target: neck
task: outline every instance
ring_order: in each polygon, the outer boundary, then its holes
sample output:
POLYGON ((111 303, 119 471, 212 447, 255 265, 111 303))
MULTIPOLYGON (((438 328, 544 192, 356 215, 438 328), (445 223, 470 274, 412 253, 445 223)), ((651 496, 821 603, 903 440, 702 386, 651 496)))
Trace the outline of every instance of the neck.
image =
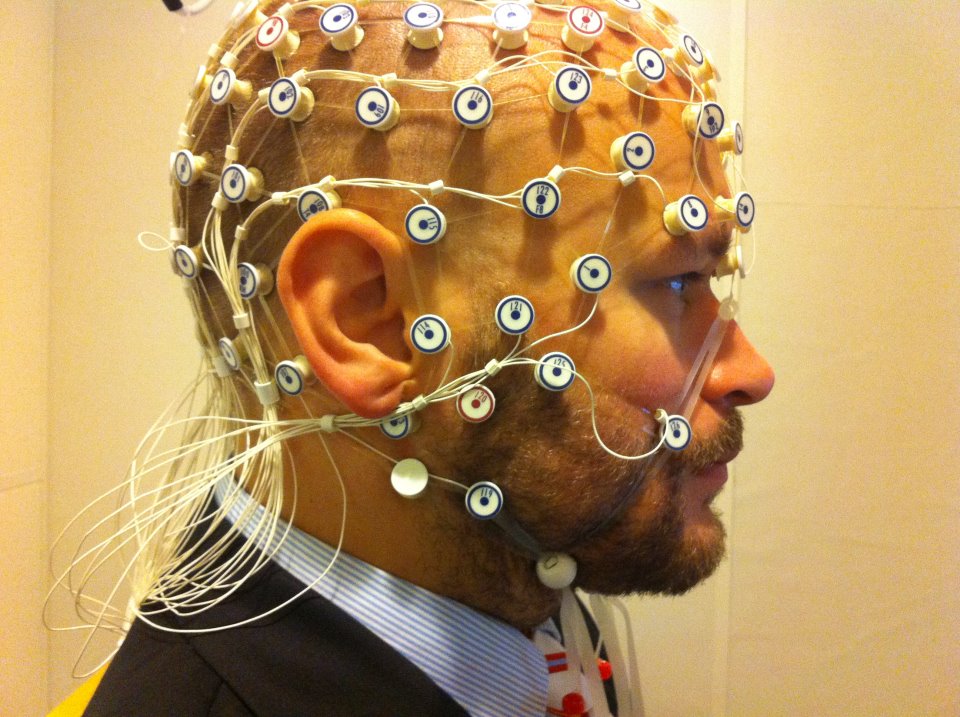
MULTIPOLYGON (((498 618, 527 633, 559 610, 560 593, 543 586, 536 577, 534 560, 513 546, 495 524, 471 519, 463 508, 461 494, 448 492, 434 482, 416 499, 403 499, 392 490, 384 462, 366 453, 351 453, 337 463, 351 468, 343 475, 347 504, 343 550, 393 575, 498 618)), ((339 485, 324 454, 321 460, 316 451, 295 451, 298 481, 298 507, 295 515, 283 512, 300 529, 331 545, 339 539, 343 500, 339 485)))

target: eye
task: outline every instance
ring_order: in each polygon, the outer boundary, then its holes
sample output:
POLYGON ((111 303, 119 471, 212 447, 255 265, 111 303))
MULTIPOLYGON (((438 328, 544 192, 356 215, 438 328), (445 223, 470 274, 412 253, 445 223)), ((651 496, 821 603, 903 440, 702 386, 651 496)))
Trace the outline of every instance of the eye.
POLYGON ((708 279, 708 277, 692 272, 681 275, 670 277, 664 282, 669 291, 678 296, 685 296, 697 285, 708 279))

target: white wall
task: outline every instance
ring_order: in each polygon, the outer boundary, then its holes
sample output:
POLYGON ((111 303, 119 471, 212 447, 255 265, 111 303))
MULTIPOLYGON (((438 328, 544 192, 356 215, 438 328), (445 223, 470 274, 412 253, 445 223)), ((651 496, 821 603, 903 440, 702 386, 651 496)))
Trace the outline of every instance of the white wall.
POLYGON ((46 706, 46 634, 40 623, 40 608, 46 585, 46 532, 48 383, 49 253, 54 10, 51 2, 35 2, 15 10, 6 3, 0 4, 0 75, 4 83, 4 98, 0 105, 0 194, 3 204, 0 214, 0 254, 5 264, 0 289, 0 431, 0 624, 4 625, 0 639, 0 713, 12 715, 40 714, 46 706))
MULTIPOLYGON (((725 99, 745 120, 747 179, 758 201, 758 264, 744 291, 743 324, 777 369, 778 383, 769 401, 748 411, 748 444, 723 499, 731 534, 731 558, 718 575, 684 598, 635 601, 650 717, 705 715, 954 715, 960 713, 960 607, 957 596, 960 531, 958 373, 960 286, 958 279, 958 133, 951 130, 951 112, 960 97, 955 70, 960 34, 953 3, 930 0, 908 6, 869 2, 667 2, 726 69, 725 99)), ((192 22, 166 16, 160 2, 129 5, 95 0, 57 7, 51 263, 49 518, 51 536, 79 506, 118 480, 139 436, 193 371, 195 355, 184 302, 164 260, 137 247, 135 236, 142 228, 164 232, 168 218, 167 159, 195 68, 233 3, 221 2, 192 22)), ((69 671, 78 640, 51 637, 50 696, 53 702, 70 689, 69 671)), ((22 310, 16 327, 37 323, 22 310)), ((40 410, 23 396, 21 410, 40 410)), ((4 375, 19 374, 19 360, 4 375)))

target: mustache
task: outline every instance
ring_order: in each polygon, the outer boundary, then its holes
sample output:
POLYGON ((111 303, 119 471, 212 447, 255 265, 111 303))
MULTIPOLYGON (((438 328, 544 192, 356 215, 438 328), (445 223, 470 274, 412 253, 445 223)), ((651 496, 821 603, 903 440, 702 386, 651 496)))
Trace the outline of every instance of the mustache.
POLYGON ((712 435, 698 440, 695 435, 690 445, 685 449, 668 457, 668 470, 671 476, 700 473, 714 464, 728 461, 743 449, 744 420, 740 411, 735 409, 723 421, 720 426, 712 435))

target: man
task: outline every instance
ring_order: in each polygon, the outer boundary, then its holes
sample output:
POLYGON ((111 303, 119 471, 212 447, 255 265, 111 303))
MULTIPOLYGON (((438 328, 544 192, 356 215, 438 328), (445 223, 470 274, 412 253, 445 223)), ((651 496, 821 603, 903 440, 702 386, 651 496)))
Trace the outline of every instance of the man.
MULTIPOLYGON (((160 500, 140 510, 135 622, 89 706, 88 714, 443 715, 609 714, 571 587, 605 594, 684 592, 712 573, 723 555, 724 531, 711 505, 742 442, 738 408, 765 398, 774 376, 734 322, 740 240, 752 222, 752 201, 724 178, 742 146, 733 121, 712 103, 716 71, 702 48, 661 9, 637 10, 626 0, 602 8, 478 3, 240 7, 200 75, 173 159, 175 265, 188 286, 215 404, 174 453, 145 453, 133 478, 161 473, 160 500), (718 299, 712 276, 726 281, 718 299)), ((632 678, 611 655, 622 715, 639 711, 623 687, 632 678)))

